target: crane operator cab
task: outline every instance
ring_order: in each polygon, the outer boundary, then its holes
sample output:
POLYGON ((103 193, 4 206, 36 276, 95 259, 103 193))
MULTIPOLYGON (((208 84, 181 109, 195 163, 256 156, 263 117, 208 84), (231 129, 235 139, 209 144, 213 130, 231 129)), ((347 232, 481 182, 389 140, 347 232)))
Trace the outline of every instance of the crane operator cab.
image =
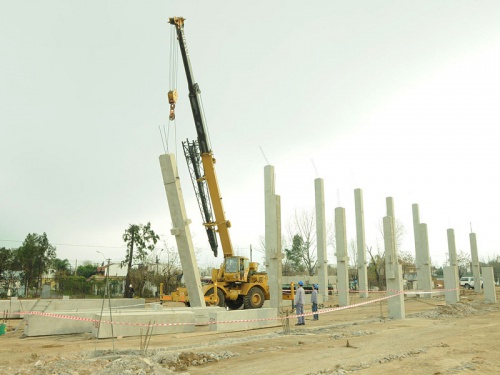
POLYGON ((251 265, 254 265, 247 258, 236 256, 225 258, 224 267, 224 278, 226 282, 246 282, 248 278, 249 273, 251 270, 251 265))

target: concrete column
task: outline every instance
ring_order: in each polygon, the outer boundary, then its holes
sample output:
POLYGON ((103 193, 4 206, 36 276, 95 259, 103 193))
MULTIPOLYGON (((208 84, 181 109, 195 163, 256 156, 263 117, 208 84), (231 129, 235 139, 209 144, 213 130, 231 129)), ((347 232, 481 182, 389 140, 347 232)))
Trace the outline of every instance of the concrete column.
POLYGON ((445 299, 446 304, 454 304, 459 302, 459 289, 458 270, 458 266, 447 266, 443 267, 444 277, 445 299))
POLYGON ((394 205, 394 201, 392 197, 386 197, 386 208, 387 214, 386 216, 392 219, 392 234, 394 237, 394 245, 389 247, 392 252, 387 253, 387 246, 386 249, 385 255, 386 265, 386 273, 388 263, 392 272, 396 272, 396 265, 399 264, 397 255, 396 228, 395 212, 394 205))
POLYGON ((189 227, 191 221, 187 217, 175 157, 173 154, 164 154, 159 157, 160 164, 173 228, 171 230, 171 234, 175 236, 180 260, 189 297, 189 302, 192 307, 205 307, 204 297, 201 285, 200 275, 196 259, 189 227))
POLYGON ((394 319, 405 319, 403 284, 401 276, 402 272, 402 268, 395 257, 396 251, 396 242, 394 228, 394 218, 389 216, 383 217, 385 255, 387 294, 388 296, 397 295, 388 299, 388 317, 394 319))
POLYGON ((364 214, 363 193, 361 189, 354 189, 355 201, 356 230, 357 240, 357 258, 358 280, 358 285, 360 292, 360 298, 368 298, 368 278, 367 273, 366 250, 365 232, 364 223, 364 214))
POLYGON ((472 264, 472 271, 474 279, 474 291, 478 293, 482 293, 482 289, 479 281, 478 283, 477 280, 480 280, 480 269, 478 253, 477 240, 476 235, 475 233, 471 233, 469 234, 470 240, 471 254, 472 264))
MULTIPOLYGON (((394 203, 394 199, 391 197, 386 197, 386 204, 387 216, 392 217, 394 222, 393 225, 395 222, 395 214, 394 203)), ((396 228, 394 224, 394 232, 396 228)))
MULTIPOLYGON (((418 289, 423 291, 432 292, 432 284, 431 265, 429 251, 428 232, 427 228, 427 224, 421 223, 419 227, 418 233, 420 234, 420 250, 417 254, 418 263, 417 268, 417 275, 418 289)), ((423 296, 426 298, 431 298, 431 294, 424 294, 423 296)))
MULTIPOLYGON (((421 248, 420 229, 420 221, 419 208, 418 204, 413 204, 412 206, 413 224, 414 240, 415 246, 415 263, 417 271, 417 284, 418 282, 418 270, 420 267, 418 255, 421 251, 420 246, 421 248)), ((417 290, 418 288, 418 283, 417 285, 417 290)))
POLYGON ((349 306, 349 278, 348 271, 349 261, 347 249, 346 226, 345 209, 341 207, 337 207, 335 210, 335 221, 336 243, 337 273, 337 286, 338 290, 339 306, 349 306))
POLYGON ((323 301, 328 301, 328 267, 327 254, 326 231, 325 206, 324 191, 324 180, 318 177, 315 181, 315 197, 316 219, 317 252, 318 266, 318 281, 319 289, 318 294, 323 295, 323 301))
MULTIPOLYGON (((482 267, 482 272, 484 288, 484 292, 485 302, 490 303, 496 303, 497 299, 496 297, 496 293, 494 275, 493 267, 482 267)), ((475 281, 475 285, 480 283, 475 281)))
POLYGON ((386 197, 386 208, 388 217, 392 218, 392 226, 394 234, 394 246, 392 246, 392 252, 388 257, 386 252, 386 265, 388 260, 390 261, 392 271, 395 272, 395 278, 403 280, 402 270, 402 266, 400 267, 396 267, 399 263, 398 258, 398 254, 396 232, 396 221, 394 203, 394 199, 391 197, 386 197))
MULTIPOLYGON (((456 246, 454 230, 450 228, 451 229, 447 229, 448 248, 449 256, 449 265, 452 266, 458 266, 457 259, 456 246)), ((457 276, 458 278, 458 273, 457 276)))
POLYGON ((283 308, 282 289, 282 263, 281 240, 281 220, 280 197, 275 194, 275 175, 273 166, 267 165, 264 169, 265 191, 265 242, 266 264, 266 269, 268 276, 270 295, 270 307, 279 309, 277 310, 281 312, 283 308))

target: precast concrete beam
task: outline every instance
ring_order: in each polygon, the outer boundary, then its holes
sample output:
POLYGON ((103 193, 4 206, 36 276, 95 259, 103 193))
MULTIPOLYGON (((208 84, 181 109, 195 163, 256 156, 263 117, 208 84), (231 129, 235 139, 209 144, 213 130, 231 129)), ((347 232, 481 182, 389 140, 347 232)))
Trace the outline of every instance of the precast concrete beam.
POLYGON ((189 225, 191 222, 187 217, 182 191, 175 158, 174 154, 164 154, 159 157, 162 175, 173 227, 170 233, 175 236, 180 260, 189 297, 190 306, 199 307, 205 306, 205 302, 203 292, 201 286, 201 280, 193 245, 189 225))

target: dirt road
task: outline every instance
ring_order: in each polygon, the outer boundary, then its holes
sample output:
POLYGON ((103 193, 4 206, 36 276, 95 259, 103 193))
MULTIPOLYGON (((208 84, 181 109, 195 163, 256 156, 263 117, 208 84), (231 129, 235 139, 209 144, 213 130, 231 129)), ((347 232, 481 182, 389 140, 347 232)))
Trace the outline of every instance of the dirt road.
MULTIPOLYGON (((211 334, 202 330, 189 334, 152 336, 146 354, 141 349, 141 337, 101 340, 94 340, 89 334, 28 338, 21 338, 22 332, 13 333, 14 326, 20 321, 9 323, 9 333, 0 337, 0 374, 181 374, 348 374, 458 374, 473 371, 478 374, 500 374, 500 357, 497 345, 500 341, 500 304, 485 304, 483 295, 468 291, 457 305, 446 306, 443 297, 434 297, 429 299, 405 298, 406 320, 388 320, 386 302, 378 302, 361 307, 322 314, 317 322, 308 317, 305 326, 295 326, 295 320, 291 321, 289 333, 282 326, 258 330, 211 334)), ((358 297, 353 296, 352 304, 359 302, 358 297)))

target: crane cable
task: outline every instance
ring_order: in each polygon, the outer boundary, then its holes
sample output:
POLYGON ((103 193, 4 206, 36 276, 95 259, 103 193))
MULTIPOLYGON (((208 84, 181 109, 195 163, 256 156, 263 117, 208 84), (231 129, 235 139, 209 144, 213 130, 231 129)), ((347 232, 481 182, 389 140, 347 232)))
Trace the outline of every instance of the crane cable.
POLYGON ((170 122, 174 123, 173 124, 174 142, 175 153, 177 158, 177 136, 175 114, 175 104, 177 100, 177 88, 178 66, 178 57, 177 38, 176 31, 175 27, 172 26, 170 36, 170 45, 169 68, 169 88, 168 97, 170 105, 169 123, 166 134, 165 133, 165 128, 163 128, 163 132, 162 139, 165 135, 166 150, 167 151, 169 150, 170 128, 171 130, 170 122))

